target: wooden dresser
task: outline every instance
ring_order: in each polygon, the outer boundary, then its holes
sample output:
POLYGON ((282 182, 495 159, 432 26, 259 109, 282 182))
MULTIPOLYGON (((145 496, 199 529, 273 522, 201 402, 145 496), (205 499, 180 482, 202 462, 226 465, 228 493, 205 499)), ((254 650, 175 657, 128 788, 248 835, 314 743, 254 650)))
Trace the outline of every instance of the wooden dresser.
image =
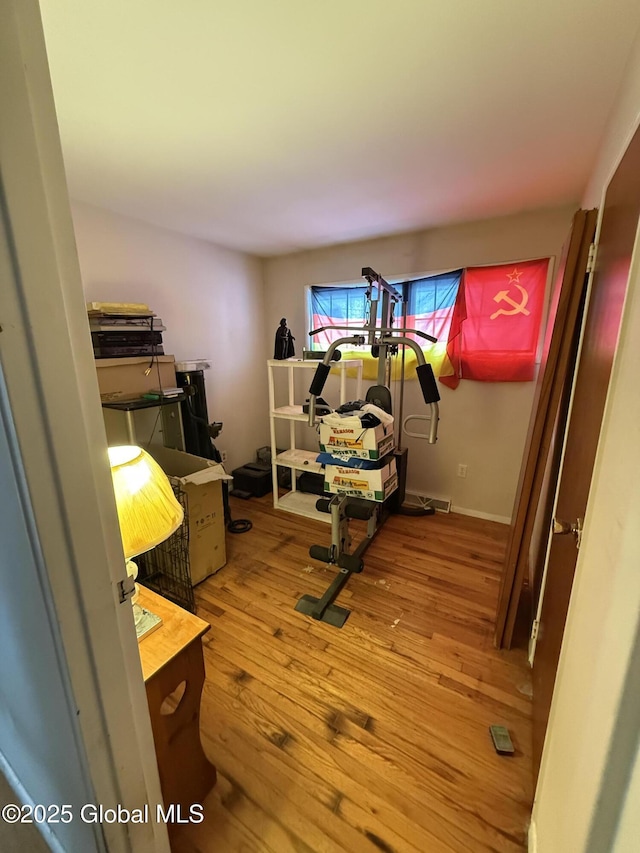
POLYGON ((138 602, 142 607, 162 618, 162 624, 138 643, 146 689, 164 804, 179 804, 184 812, 193 804, 202 802, 216 782, 216 769, 205 756, 200 739, 200 706, 205 674, 201 637, 211 628, 208 623, 141 585, 138 602))

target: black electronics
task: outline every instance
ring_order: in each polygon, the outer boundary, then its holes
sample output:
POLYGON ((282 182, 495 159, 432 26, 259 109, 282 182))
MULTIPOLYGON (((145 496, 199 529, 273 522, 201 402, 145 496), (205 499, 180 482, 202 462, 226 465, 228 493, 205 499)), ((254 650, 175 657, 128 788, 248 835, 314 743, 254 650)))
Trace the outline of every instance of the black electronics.
MULTIPOLYGON (((326 355, 326 351, 314 350, 303 350, 302 356, 304 360, 317 360, 322 361, 326 355)), ((342 358, 342 354, 338 348, 332 354, 331 361, 338 361, 342 358)))
POLYGON ((95 358, 111 358, 160 355, 164 354, 162 343, 162 333, 158 331, 142 331, 135 329, 131 331, 91 331, 92 342, 95 358))
POLYGON ((234 486, 234 490, 247 491, 253 496, 260 497, 272 491, 272 474, 271 467, 260 463, 248 463, 232 471, 234 486))
POLYGON ((185 448, 186 452, 204 458, 214 459, 212 437, 217 437, 222 427, 222 423, 212 425, 208 424, 208 414, 205 387, 204 370, 194 370, 190 371, 176 371, 176 383, 187 395, 181 404, 181 409, 185 448), (218 427, 216 433, 212 436, 211 427, 218 427))
POLYGON ((238 489, 233 489, 229 491, 229 495, 242 499, 247 500, 253 496, 250 492, 238 489))
MULTIPOLYGON (((185 399, 180 403, 182 418, 185 449, 188 453, 222 464, 222 457, 212 440, 220 434, 223 424, 219 422, 209 423, 205 388, 204 369, 195 369, 191 370, 176 370, 176 384, 184 391, 185 399)), ((229 488, 226 481, 222 481, 222 487, 225 521, 228 532, 236 534, 248 532, 252 527, 252 522, 247 519, 232 520, 229 502, 229 488)), ((247 497, 236 492, 235 496, 247 497)))
POLYGON ((148 357, 151 361, 155 356, 164 355, 164 350, 162 346, 150 345, 141 345, 130 347, 98 347, 94 346, 94 359, 101 359, 148 357))

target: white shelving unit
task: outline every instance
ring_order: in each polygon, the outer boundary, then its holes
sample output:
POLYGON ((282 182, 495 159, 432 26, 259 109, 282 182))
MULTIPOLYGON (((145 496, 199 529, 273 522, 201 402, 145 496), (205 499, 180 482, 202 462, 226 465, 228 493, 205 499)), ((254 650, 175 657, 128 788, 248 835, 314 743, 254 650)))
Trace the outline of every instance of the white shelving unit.
MULTIPOLYGON (((296 422, 308 423, 308 415, 304 413, 302 403, 296 403, 296 372, 301 370, 309 373, 305 389, 305 398, 314 373, 319 362, 315 360, 287 359, 287 360, 268 360, 268 376, 273 489, 274 507, 285 511, 330 523, 330 516, 326 513, 319 513, 315 508, 317 495, 300 492, 296 487, 296 471, 322 473, 322 466, 315 461, 319 451, 308 451, 296 446, 296 422), (287 450, 277 453, 276 424, 278 420, 289 421, 289 438, 287 450), (288 467, 291 471, 291 490, 283 495, 279 494, 277 467, 288 467), (286 371, 286 393, 276 389, 276 371, 286 371), (277 399, 279 392, 285 399, 277 399)), ((362 391, 362 375, 363 363, 360 358, 332 362, 332 371, 339 371, 339 404, 347 402, 347 371, 352 367, 356 372, 356 386, 354 399, 360 399, 362 391)))

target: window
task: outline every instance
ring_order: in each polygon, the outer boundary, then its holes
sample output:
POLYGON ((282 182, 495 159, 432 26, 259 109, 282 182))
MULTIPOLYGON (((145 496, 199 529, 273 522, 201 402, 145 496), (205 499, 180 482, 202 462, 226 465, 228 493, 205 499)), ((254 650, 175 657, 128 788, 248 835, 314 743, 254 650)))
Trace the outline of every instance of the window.
MULTIPOLYGON (((350 326, 356 329, 362 328, 367 321, 368 311, 368 305, 366 297, 367 286, 337 286, 311 287, 309 291, 310 311, 310 330, 328 326, 350 326)), ((350 335, 349 330, 326 330, 311 338, 311 349, 324 351, 336 340, 350 335)))
MULTIPOLYGON (((432 364, 436 376, 440 375, 446 356, 446 350, 456 297, 462 273, 462 269, 409 281, 389 281, 404 294, 407 313, 406 322, 402 319, 402 305, 397 305, 394 323, 395 328, 416 329, 437 338, 439 343, 433 344, 414 334, 407 335, 418 342, 423 350, 426 360, 432 364)), ((366 297, 368 286, 350 285, 309 287, 308 312, 311 330, 329 326, 346 326, 352 329, 328 329, 311 338, 311 350, 325 350, 337 339, 355 334, 367 324, 369 303, 366 297)), ((343 348, 343 357, 353 356, 364 359, 364 374, 366 379, 375 379, 377 374, 377 361, 371 357, 368 345, 343 348)), ((405 348, 404 358, 405 378, 415 377, 416 357, 411 349, 405 348)), ((392 378, 398 379, 402 361, 401 353, 392 362, 392 378)))

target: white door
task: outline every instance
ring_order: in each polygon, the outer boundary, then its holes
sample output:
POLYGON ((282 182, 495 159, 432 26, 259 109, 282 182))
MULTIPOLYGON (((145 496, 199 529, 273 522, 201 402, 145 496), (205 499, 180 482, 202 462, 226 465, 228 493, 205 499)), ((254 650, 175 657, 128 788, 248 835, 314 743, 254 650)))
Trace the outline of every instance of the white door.
MULTIPOLYGON (((0 764, 23 800, 60 796, 57 805, 68 803, 77 808, 84 797, 107 807, 139 808, 162 800, 130 605, 118 603, 118 583, 125 573, 106 451, 106 444, 39 11, 37 0, 0 0, 0 353, 2 437, 2 479, 8 490, 0 501, 13 500, 12 553, 3 548, 0 568, 4 580, 23 572, 23 581, 2 585, 5 596, 1 654, 4 673, 22 681, 13 691, 5 682, 2 696, 4 721, 13 720, 13 731, 0 726, 0 764)), ((50 841, 61 849, 169 851, 166 828, 153 823, 75 825, 49 823, 50 841)))

